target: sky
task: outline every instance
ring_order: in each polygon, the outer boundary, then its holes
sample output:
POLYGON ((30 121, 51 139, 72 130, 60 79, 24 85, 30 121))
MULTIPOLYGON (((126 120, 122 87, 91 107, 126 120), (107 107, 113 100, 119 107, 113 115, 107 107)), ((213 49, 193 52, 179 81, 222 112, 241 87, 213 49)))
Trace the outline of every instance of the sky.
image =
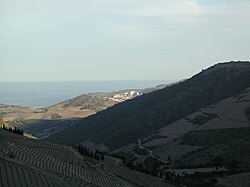
POLYGON ((44 81, 105 80, 177 80, 187 78, 200 71, 216 63, 234 60, 250 60, 250 0, 21 0, 0 0, 0 81, 44 81))

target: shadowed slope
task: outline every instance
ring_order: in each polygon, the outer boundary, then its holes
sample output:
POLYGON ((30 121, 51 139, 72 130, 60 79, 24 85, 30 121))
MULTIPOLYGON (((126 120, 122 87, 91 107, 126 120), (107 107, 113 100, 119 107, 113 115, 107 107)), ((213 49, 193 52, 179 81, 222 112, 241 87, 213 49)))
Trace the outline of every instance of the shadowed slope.
POLYGON ((250 86, 250 62, 229 62, 215 65, 185 81, 145 95, 136 98, 132 100, 126 101, 97 114, 81 120, 73 126, 51 136, 46 140, 58 143, 70 145, 74 145, 87 140, 95 142, 102 142, 112 150, 124 146, 153 131, 173 122, 194 112, 201 108, 224 99, 231 96, 238 94, 250 86))

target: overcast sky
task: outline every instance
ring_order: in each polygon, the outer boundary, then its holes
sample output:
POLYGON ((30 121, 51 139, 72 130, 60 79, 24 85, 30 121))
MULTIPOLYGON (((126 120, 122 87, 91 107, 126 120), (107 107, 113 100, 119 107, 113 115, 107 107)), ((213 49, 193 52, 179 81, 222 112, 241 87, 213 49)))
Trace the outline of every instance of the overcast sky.
POLYGON ((239 60, 250 60, 250 0, 0 0, 0 81, 15 80, 30 81, 73 80, 174 80, 186 78, 215 63, 224 61, 239 60))

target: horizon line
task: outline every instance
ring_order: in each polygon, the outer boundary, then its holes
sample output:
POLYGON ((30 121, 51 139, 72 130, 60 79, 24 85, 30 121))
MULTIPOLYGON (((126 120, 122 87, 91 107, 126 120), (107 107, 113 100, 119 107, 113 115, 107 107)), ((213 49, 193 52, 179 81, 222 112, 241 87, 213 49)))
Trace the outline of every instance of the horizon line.
POLYGON ((170 81, 183 80, 181 79, 139 79, 131 80, 133 79, 125 80, 127 79, 119 80, 114 80, 116 79, 112 80, 111 79, 109 80, 0 80, 0 82, 108 82, 113 81, 111 82, 126 81, 170 81))

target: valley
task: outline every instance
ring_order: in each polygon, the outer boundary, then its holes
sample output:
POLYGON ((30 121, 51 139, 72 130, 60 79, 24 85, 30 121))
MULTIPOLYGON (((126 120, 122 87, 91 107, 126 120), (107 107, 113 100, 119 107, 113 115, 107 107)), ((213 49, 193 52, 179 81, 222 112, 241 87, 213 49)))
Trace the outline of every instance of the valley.
POLYGON ((179 83, 133 99, 119 104, 112 107, 107 110, 76 122, 74 126, 68 127, 62 131, 46 138, 46 141, 69 145, 83 144, 86 140, 93 143, 101 143, 105 145, 109 151, 110 155, 122 159, 126 166, 156 176, 164 175, 168 180, 180 182, 189 186, 201 186, 205 185, 212 186, 224 185, 231 180, 231 175, 240 184, 244 185, 249 183, 248 179, 240 181, 240 177, 239 172, 246 176, 249 169, 249 160, 250 156, 249 145, 249 134, 250 124, 248 111, 250 106, 250 62, 229 62, 219 64, 204 70, 191 78, 179 83), (79 133, 81 136, 75 136, 79 133), (237 180, 235 176, 239 176, 237 180))
POLYGON ((250 187, 250 26, 250 0, 136 0, 35 0, 0 0, 0 187, 250 187))
POLYGON ((54 119, 80 118, 83 118, 95 114, 95 113, 106 109, 116 104, 126 100, 131 99, 143 93, 138 91, 132 90, 123 90, 125 91, 120 91, 109 93, 96 93, 84 94, 75 98, 50 106, 42 108, 26 107, 0 104, 0 116, 3 120, 8 121, 20 120, 43 119, 47 120, 54 119))
POLYGON ((206 69, 188 79, 169 85, 161 85, 153 88, 142 90, 126 90, 109 93, 97 93, 85 94, 46 108, 36 108, 1 105, 2 129, 0 129, 0 157, 2 184, 9 184, 6 186, 17 186, 19 182, 24 186, 30 184, 50 186, 119 186, 172 187, 182 186, 195 187, 199 186, 220 187, 244 187, 250 185, 250 115, 250 62, 241 61, 220 63, 206 69), (15 134, 21 128, 25 133, 21 135, 15 134), (13 180, 9 180, 8 175, 13 176, 13 180))
POLYGON ((39 138, 45 138, 50 135, 72 125, 80 119, 93 115, 114 105, 134 98, 139 96, 156 90, 161 89, 172 84, 163 84, 155 87, 142 89, 133 89, 110 92, 101 92, 85 94, 79 96, 59 103, 48 107, 40 108, 29 107, 0 104, 0 118, 12 125, 12 126, 20 128, 30 133, 39 138))

